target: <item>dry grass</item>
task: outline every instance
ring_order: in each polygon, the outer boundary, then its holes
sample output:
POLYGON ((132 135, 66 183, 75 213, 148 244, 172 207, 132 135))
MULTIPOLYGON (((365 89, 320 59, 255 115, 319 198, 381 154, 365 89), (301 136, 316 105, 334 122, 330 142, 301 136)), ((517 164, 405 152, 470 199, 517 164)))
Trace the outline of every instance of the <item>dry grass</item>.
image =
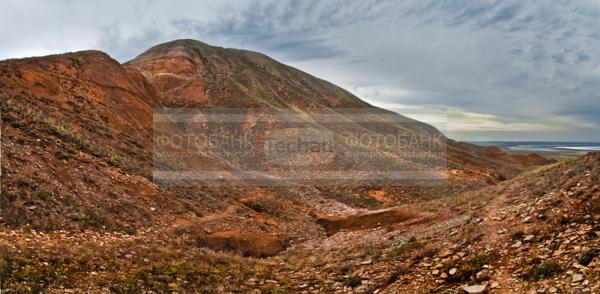
POLYGON ((549 278, 563 271, 559 263, 553 260, 545 260, 543 261, 537 258, 532 259, 532 260, 524 262, 519 266, 523 268, 523 272, 521 275, 522 278, 528 280, 538 280, 544 278, 549 278))
POLYGON ((476 274, 482 270, 483 266, 492 262, 497 258, 497 254, 490 252, 488 253, 483 253, 476 255, 464 260, 458 262, 453 260, 450 261, 444 264, 444 271, 447 272, 452 268, 456 268, 457 272, 453 275, 449 275, 445 280, 450 283, 465 282, 481 282, 481 280, 485 280, 485 277, 477 279, 476 274))

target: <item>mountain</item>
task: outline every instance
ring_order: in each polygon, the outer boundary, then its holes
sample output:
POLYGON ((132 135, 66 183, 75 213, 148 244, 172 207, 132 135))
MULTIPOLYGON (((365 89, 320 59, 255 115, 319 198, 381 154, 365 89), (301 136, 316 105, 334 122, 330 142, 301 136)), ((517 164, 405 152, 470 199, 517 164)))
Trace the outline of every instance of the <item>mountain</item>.
POLYGON ((216 47, 194 40, 178 40, 155 46, 125 64, 125 68, 134 68, 143 74, 159 93, 165 106, 172 107, 274 107, 305 109, 312 107, 345 108, 371 106, 348 92, 332 84, 280 63, 260 53, 243 50, 216 47))
MULTIPOLYGON (((507 154, 493 147, 480 147, 447 139, 431 126, 370 105, 343 89, 255 52, 211 46, 194 40, 179 40, 155 46, 123 65, 100 51, 86 51, 41 57, 0 61, 0 105, 2 112, 2 186, 0 230, 0 272, 3 283, 18 291, 50 291, 62 288, 92 291, 104 288, 116 292, 156 289, 160 292, 175 289, 211 289, 215 291, 244 291, 253 288, 242 281, 249 276, 263 281, 267 275, 264 262, 242 257, 302 258, 303 249, 318 244, 328 244, 340 236, 403 224, 425 224, 437 218, 434 209, 418 207, 423 203, 447 199, 505 181, 535 166, 551 162, 537 155, 524 156, 507 154), (435 171, 449 172, 448 186, 332 185, 256 186, 221 185, 205 186, 173 186, 156 184, 153 180, 152 167, 229 170, 232 175, 224 175, 224 182, 239 180, 238 171, 254 167, 265 173, 279 168, 276 164, 243 160, 218 151, 206 153, 202 159, 156 162, 152 135, 158 130, 174 135, 185 135, 189 125, 176 124, 157 129, 153 116, 162 109, 191 108, 255 109, 260 112, 286 111, 305 125, 339 139, 349 132, 377 133, 383 130, 405 135, 439 136, 447 158, 443 165, 435 165, 435 171), (344 122, 327 126, 311 118, 316 114, 326 114, 344 122), (378 123, 371 128, 349 118, 358 114, 378 123), (217 287, 216 281, 224 281, 230 275, 226 289, 217 287), (406 122, 400 126, 385 123, 390 119, 406 122), (299 255, 282 255, 282 251, 299 255)), ((375 161, 330 161, 320 167, 306 168, 313 175, 351 163, 360 168, 394 170, 428 167, 431 161, 404 157, 380 146, 374 149, 385 156, 375 161)), ((268 120, 264 126, 247 125, 244 130, 264 134, 278 131, 278 125, 268 120)), ((285 172, 297 173, 305 169, 289 167, 285 172)), ((340 145, 343 150, 358 150, 346 143, 340 145)), ((300 158, 309 163, 313 158, 300 158)))
MULTIPOLYGON (((378 109, 361 100, 347 91, 332 84, 280 63, 262 54, 245 50, 231 49, 211 46, 195 40, 176 40, 153 47, 125 64, 125 68, 133 68, 143 74, 160 95, 164 107, 235 107, 286 108, 297 112, 308 111, 315 109, 327 109, 331 110, 349 108, 378 109)), ((470 177, 493 182, 514 176, 518 173, 523 165, 534 165, 547 163, 543 158, 509 155, 498 150, 490 152, 491 148, 482 148, 463 143, 457 143, 450 140, 447 147, 450 168, 459 170, 470 177)), ((417 133, 438 133, 431 126, 415 123, 405 125, 415 128, 417 133)), ((402 120, 410 121, 405 117, 399 115, 402 120)))

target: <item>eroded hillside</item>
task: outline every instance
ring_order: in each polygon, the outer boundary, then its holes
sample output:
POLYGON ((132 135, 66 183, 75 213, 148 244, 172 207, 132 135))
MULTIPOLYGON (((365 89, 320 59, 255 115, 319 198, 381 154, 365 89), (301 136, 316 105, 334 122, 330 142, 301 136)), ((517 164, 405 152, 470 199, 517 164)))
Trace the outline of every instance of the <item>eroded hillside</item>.
MULTIPOLYGON (((462 218, 450 203, 476 189, 501 182, 535 166, 549 162, 539 156, 510 156, 500 151, 447 140, 449 185, 445 187, 227 187, 166 187, 152 182, 152 154, 153 110, 166 107, 229 107, 284 108, 300 113, 314 109, 373 108, 345 90, 254 52, 214 47, 189 39, 157 45, 123 66, 102 52, 89 51, 0 62, 0 90, 2 117, 2 195, 0 200, 2 245, 1 273, 4 286, 16 291, 63 291, 67 289, 123 292, 150 289, 160 292, 181 289, 212 292, 286 289, 363 291, 395 284, 395 280, 380 284, 391 264, 365 259, 364 251, 382 252, 374 244, 423 247, 415 240, 405 243, 410 233, 420 239, 429 235, 411 233, 412 228, 447 228, 446 217, 455 217, 458 224, 462 218), (332 262, 328 272, 340 271, 338 280, 303 279, 314 276, 320 267, 311 262, 327 261, 322 252, 347 252, 349 260, 332 262), (273 257, 261 260, 243 256, 273 257)), ((429 125, 413 122, 410 132, 438 132, 429 125)), ((406 262, 405 248, 389 259, 399 264, 406 262)), ((232 164, 224 158, 214 157, 214 162, 232 164)))

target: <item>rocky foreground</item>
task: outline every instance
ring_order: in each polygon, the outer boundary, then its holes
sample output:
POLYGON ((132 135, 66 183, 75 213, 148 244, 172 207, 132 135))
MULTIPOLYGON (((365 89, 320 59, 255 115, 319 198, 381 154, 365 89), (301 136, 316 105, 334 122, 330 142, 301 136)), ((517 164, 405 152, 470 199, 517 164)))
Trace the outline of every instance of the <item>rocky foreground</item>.
POLYGON ((322 292, 375 293, 596 293, 600 290, 600 193, 600 154, 590 154, 578 160, 541 168, 496 186, 468 192, 453 198, 436 199, 409 206, 415 211, 430 211, 438 216, 421 223, 399 223, 366 229, 342 230, 332 235, 313 238, 296 244, 276 256, 261 259, 237 257, 196 247, 196 243, 190 241, 184 226, 175 224, 170 228, 153 228, 131 235, 110 233, 61 231, 46 233, 29 230, 3 230, 0 234, 4 259, 2 265, 3 273, 10 278, 4 280, 5 289, 16 292, 43 291, 62 293, 94 292, 99 293, 131 291, 139 292, 190 291, 195 292, 318 293, 322 292))
MULTIPOLYGON (((294 260, 294 256, 306 255, 309 264, 290 277, 295 290, 318 291, 383 293, 599 293, 600 287, 600 154, 590 154, 578 160, 541 168, 496 186, 466 193, 453 199, 439 199, 414 205, 413 209, 436 211, 438 218, 423 224, 406 226, 400 225, 363 231, 341 232, 321 242, 309 242, 276 258, 284 265, 287 258, 294 260)), ((282 275, 289 271, 294 272, 294 266, 289 266, 277 272, 282 275)), ((265 283, 257 280, 255 285, 265 283)))

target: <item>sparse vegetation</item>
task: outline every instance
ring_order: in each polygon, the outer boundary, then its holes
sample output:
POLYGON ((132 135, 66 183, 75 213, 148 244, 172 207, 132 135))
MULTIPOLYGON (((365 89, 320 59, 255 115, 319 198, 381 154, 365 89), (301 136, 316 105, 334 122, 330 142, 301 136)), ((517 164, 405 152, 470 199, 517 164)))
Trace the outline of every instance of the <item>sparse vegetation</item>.
POLYGON ((350 266, 348 264, 344 264, 340 267, 339 271, 341 275, 346 275, 350 270, 350 266))
POLYGON ((422 250, 418 253, 415 256, 413 262, 417 262, 420 261, 425 258, 434 258, 438 251, 432 248, 427 248, 423 250, 422 250))
POLYGON ((81 216, 80 222, 81 220, 86 226, 93 227, 101 227, 106 226, 110 224, 109 221, 104 212, 96 208, 88 208, 81 216))
POLYGON ((49 200, 53 195, 53 194, 51 191, 44 187, 41 187, 34 193, 37 198, 38 198, 45 201, 49 200))
POLYGON ((55 152, 55 153, 56 158, 59 160, 68 160, 72 155, 71 153, 62 149, 60 149, 55 152))
POLYGON ((396 258, 404 256, 409 253, 422 248, 425 246, 423 243, 418 242, 413 238, 411 238, 411 239, 392 249, 389 253, 390 258, 396 258))
POLYGON ((527 280, 538 280, 544 278, 548 278, 553 276, 558 273, 562 272, 562 269, 559 263, 551 259, 542 261, 538 258, 535 258, 522 264, 523 272, 521 276, 527 280))
POLYGON ((445 281, 452 283, 459 282, 463 282, 476 281, 476 274, 482 269, 484 265, 489 265, 498 256, 494 253, 490 252, 488 253, 481 253, 466 259, 462 261, 450 261, 444 265, 444 271, 447 272, 453 268, 457 269, 456 273, 447 277, 445 281))
POLYGON ((592 261, 595 257, 600 257, 600 248, 592 248, 583 252, 579 258, 578 261, 581 265, 588 266, 592 261))
POLYGON ((514 240, 519 240, 524 239, 522 238, 526 235, 525 234, 522 230, 519 230, 511 234, 511 239, 514 240))
MULTIPOLYGON (((125 155, 113 148, 108 144, 103 144, 93 139, 91 135, 85 130, 71 123, 64 119, 54 116, 28 104, 25 99, 13 97, 3 100, 2 108, 8 115, 12 116, 11 120, 13 124, 20 122, 30 125, 45 126, 46 131, 51 135, 57 136, 65 141, 73 144, 80 150, 91 154, 107 161, 108 163, 122 167, 128 172, 138 174, 151 179, 151 170, 148 163, 141 162, 134 160, 129 156, 125 155)), ((55 152, 55 156, 60 160, 65 160, 71 157, 71 151, 68 149, 60 149, 55 152)))
POLYGON ((280 217, 284 219, 289 219, 290 215, 287 212, 287 210, 281 202, 281 200, 270 199, 258 198, 253 198, 243 201, 244 205, 257 212, 266 214, 271 216, 280 217))
POLYGON ((357 287, 357 286, 361 285, 362 281, 362 278, 358 276, 349 276, 351 277, 347 278, 345 282, 346 286, 353 288, 357 287))
POLYGON ((364 256, 369 257, 373 260, 378 260, 381 256, 382 254, 381 250, 377 249, 369 249, 371 250, 367 250, 363 255, 364 256))

